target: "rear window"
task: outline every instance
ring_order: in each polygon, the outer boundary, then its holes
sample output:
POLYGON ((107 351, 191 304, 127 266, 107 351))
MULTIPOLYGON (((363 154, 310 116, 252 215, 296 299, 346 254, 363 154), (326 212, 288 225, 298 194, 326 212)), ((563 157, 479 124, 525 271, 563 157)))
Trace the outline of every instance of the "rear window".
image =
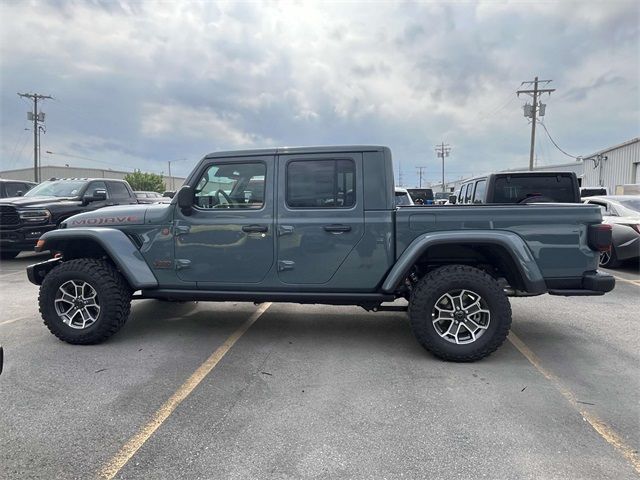
POLYGON ((520 203, 530 198, 542 201, 548 201, 564 203, 573 203, 578 202, 575 185, 571 176, 565 175, 536 175, 534 176, 501 176, 496 178, 494 184, 493 203, 520 203))
POLYGON ((287 166, 287 186, 286 199, 289 207, 298 208, 348 208, 355 205, 355 163, 350 160, 320 160, 314 161, 306 160, 304 161, 291 161, 287 166))

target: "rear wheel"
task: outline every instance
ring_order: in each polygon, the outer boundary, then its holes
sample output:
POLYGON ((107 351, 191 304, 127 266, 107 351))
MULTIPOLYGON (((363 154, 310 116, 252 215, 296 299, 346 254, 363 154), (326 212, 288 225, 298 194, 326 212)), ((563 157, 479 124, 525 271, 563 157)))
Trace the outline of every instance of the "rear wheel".
POLYGON ((419 343, 427 350, 436 356, 448 361, 467 362, 478 360, 487 356, 496 350, 506 340, 511 324, 511 309, 508 299, 497 281, 486 273, 476 268, 462 265, 451 265, 436 269, 420 280, 413 291, 409 306, 409 315, 412 329, 419 343))
POLYGON ((41 285, 39 299, 40 310, 45 324, 53 334, 63 341, 73 344, 96 344, 102 342, 117 332, 125 323, 129 315, 132 291, 126 281, 113 265, 103 260, 88 258, 83 258, 63 262, 48 274, 41 285))

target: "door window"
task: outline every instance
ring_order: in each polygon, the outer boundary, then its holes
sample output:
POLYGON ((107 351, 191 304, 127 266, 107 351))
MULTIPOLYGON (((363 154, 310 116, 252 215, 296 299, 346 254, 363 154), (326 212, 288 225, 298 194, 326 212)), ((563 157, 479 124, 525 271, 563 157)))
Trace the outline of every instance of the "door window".
POLYGON ((231 164, 214 164, 208 167, 198 182, 195 189, 195 207, 205 209, 259 209, 263 207, 266 181, 266 165, 262 163, 235 163, 231 164))
MULTIPOLYGON (((92 182, 87 189, 85 193, 86 196, 95 196, 95 192, 98 190, 103 190, 107 192, 107 187, 105 183, 106 182, 99 181, 95 181, 97 182, 92 182)), ((107 197, 108 199, 109 197, 109 193, 107 193, 107 197)))
POLYGON ((484 196, 486 189, 486 180, 481 180, 476 183, 475 191, 473 197, 473 203, 483 203, 484 201, 484 196))
POLYGON ((120 182, 109 182, 111 197, 116 200, 129 199, 130 195, 128 190, 125 184, 120 182))
POLYGON ((467 184, 465 192, 465 203, 470 203, 471 201, 472 194, 473 188, 473 184, 471 183, 469 184, 467 184))
POLYGON ((18 196, 18 192, 22 192, 22 194, 27 193, 25 192, 29 190, 24 184, 20 183, 7 182, 6 184, 5 182, 6 196, 9 197, 14 197, 18 196))
POLYGON ((292 208, 349 208, 355 206, 355 165, 353 161, 349 160, 300 160, 287 163, 287 176, 286 201, 288 206, 292 208))

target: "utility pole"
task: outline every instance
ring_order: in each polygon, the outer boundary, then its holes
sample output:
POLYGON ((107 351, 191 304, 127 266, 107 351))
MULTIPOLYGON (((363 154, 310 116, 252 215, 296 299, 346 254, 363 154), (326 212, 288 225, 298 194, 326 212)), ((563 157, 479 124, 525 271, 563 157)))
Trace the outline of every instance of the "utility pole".
POLYGON ((532 124, 530 149, 529 170, 533 170, 534 162, 535 137, 536 121, 536 115, 539 107, 541 110, 541 115, 544 115, 542 105, 539 105, 538 98, 540 94, 547 93, 550 95, 555 89, 546 88, 542 89, 537 88, 540 82, 546 86, 553 80, 539 80, 537 75, 534 80, 522 82, 521 85, 529 85, 533 84, 533 89, 523 90, 516 91, 518 98, 520 94, 526 94, 533 97, 533 103, 530 107, 530 110, 526 104, 524 107, 524 111, 525 117, 531 117, 532 119, 531 126, 532 124))
POLYGON ((442 193, 446 192, 445 179, 445 157, 449 156, 451 150, 451 146, 442 142, 441 144, 436 146, 435 149, 438 158, 442 158, 442 193))
POLYGON ((33 112, 28 112, 28 119, 33 121, 34 145, 34 182, 40 182, 39 175, 39 139, 40 135, 39 122, 44 122, 45 116, 43 112, 39 114, 38 111, 38 100, 51 99, 54 97, 47 95, 42 95, 34 93, 18 93, 19 96, 23 98, 28 98, 33 100, 34 106, 33 112))
POLYGON ((426 166, 416 166, 417 170, 418 168, 419 176, 419 188, 423 188, 422 187, 423 170, 427 168, 426 166))
POLYGON ((169 190, 173 191, 173 179, 171 175, 171 161, 168 161, 168 172, 170 185, 169 190))

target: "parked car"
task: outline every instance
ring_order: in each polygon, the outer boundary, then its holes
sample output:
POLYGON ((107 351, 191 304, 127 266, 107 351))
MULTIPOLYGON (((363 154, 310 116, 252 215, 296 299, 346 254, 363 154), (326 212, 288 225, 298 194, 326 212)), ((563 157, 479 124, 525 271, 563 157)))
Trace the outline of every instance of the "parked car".
POLYGON ((143 204, 164 203, 170 203, 172 198, 166 197, 159 193, 154 191, 134 191, 135 195, 139 203, 143 204))
POLYGON ((447 192, 435 192, 434 197, 434 204, 441 205, 443 205, 447 203, 449 198, 449 193, 447 192))
POLYGON ((413 201, 407 190, 407 189, 399 187, 395 187, 395 202, 396 206, 401 206, 414 205, 413 201))
POLYGON ((411 188, 407 190, 414 203, 420 203, 426 205, 433 203, 434 197, 433 190, 429 188, 411 188))
POLYGON ((612 242, 611 249, 600 254, 600 265, 609 268, 613 268, 619 265, 621 261, 640 258, 640 195, 617 195, 615 196, 597 196, 586 198, 585 203, 598 205, 602 208, 603 222, 612 226, 612 242))
POLYGON ((27 181, 22 181, 6 179, 0 179, 0 198, 18 197, 23 195, 32 188, 37 185, 36 183, 27 181))
POLYGON ((122 180, 108 179, 68 178, 70 179, 54 179, 40 183, 20 197, 7 198, 0 200, 0 258, 4 260, 15 258, 21 251, 32 250, 41 235, 58 227, 61 222, 75 214, 115 205, 129 205, 138 203, 132 190, 128 183, 122 180))
POLYGON ((580 203, 580 195, 577 177, 574 172, 555 172, 528 171, 524 172, 514 172, 494 173, 471 179, 463 183, 457 194, 457 204, 519 204, 549 202, 566 203, 580 203))
POLYGON ((508 295, 601 295, 615 288, 614 276, 597 272, 599 252, 610 247, 611 233, 596 205, 573 204, 551 205, 546 204, 413 207, 396 206, 391 151, 384 146, 342 146, 332 147, 287 148, 213 153, 200 160, 170 204, 140 205, 103 209, 73 216, 62 223, 66 227, 43 234, 37 248, 58 252, 56 258, 27 267, 29 281, 40 286, 39 303, 45 324, 56 337, 73 344, 102 343, 125 324, 133 298, 216 301, 282 302, 357 305, 369 310, 397 310, 402 306, 384 304, 406 297, 410 324, 419 343, 438 357, 453 361, 474 361, 489 355, 505 341, 512 321, 508 295))

